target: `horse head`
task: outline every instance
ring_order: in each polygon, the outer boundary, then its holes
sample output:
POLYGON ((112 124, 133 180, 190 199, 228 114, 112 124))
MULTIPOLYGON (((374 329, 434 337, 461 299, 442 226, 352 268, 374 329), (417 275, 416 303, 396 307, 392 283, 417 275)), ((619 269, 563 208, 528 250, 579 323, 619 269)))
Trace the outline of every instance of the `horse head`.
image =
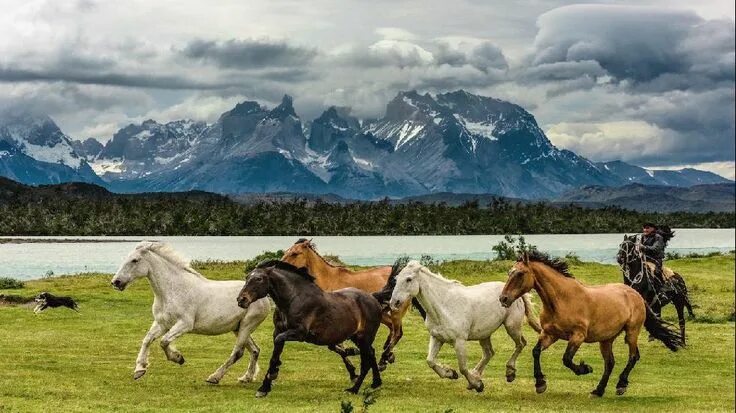
POLYGON ((247 275, 245 284, 242 288, 237 297, 238 306, 242 308, 247 309, 249 305, 268 294, 270 282, 270 268, 260 265, 247 275))
POLYGON ((619 265, 622 266, 630 262, 635 258, 636 258, 634 253, 636 244, 636 235, 630 236, 626 234, 622 242, 619 246, 617 254, 616 259, 619 265))
POLYGON ((517 299, 528 292, 533 288, 535 279, 533 271, 529 265, 529 258, 528 253, 524 252, 508 272, 508 278, 499 297, 499 300, 502 306, 507 308, 517 299))
POLYGON ((420 286, 418 277, 424 267, 417 260, 410 260, 401 270, 395 278, 395 283, 389 304, 392 310, 397 310, 407 301, 415 297, 419 292, 420 286))
POLYGON ((153 241, 142 241, 127 256, 115 274, 111 281, 113 287, 120 291, 124 290, 128 284, 139 278, 149 276, 152 271, 152 266, 149 259, 152 250, 162 243, 153 241))
POLYGON ((301 238, 287 250, 285 252, 281 260, 290 264, 298 268, 307 267, 309 262, 310 254, 316 254, 315 250, 316 246, 312 241, 304 238, 301 238))

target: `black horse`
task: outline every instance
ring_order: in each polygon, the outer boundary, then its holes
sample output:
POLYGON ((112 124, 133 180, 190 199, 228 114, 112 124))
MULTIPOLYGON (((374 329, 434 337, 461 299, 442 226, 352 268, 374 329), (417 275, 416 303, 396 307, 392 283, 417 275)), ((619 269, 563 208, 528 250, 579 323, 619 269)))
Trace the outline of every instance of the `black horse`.
POLYGON ((341 356, 353 382, 353 386, 345 390, 357 394, 368 371, 372 370, 373 375, 372 388, 377 388, 382 384, 373 346, 373 342, 381 322, 381 307, 378 301, 371 295, 355 288, 347 288, 332 292, 323 291, 315 284, 314 279, 306 270, 281 261, 274 260, 259 264, 246 278, 246 283, 237 298, 239 306, 245 308, 251 303, 268 295, 274 300, 278 310, 274 314, 273 352, 266 376, 256 395, 260 397, 266 396, 271 390, 272 381, 277 378, 281 362, 280 357, 286 341, 301 341, 327 347, 341 356), (361 358, 360 373, 356 378, 353 367, 346 358, 348 354, 338 346, 346 340, 351 340, 357 347, 361 358))
POLYGON ((695 317, 691 305, 686 284, 681 275, 676 272, 667 282, 672 283, 672 288, 662 291, 662 282, 645 263, 643 255, 636 251, 636 236, 629 236, 625 235, 624 240, 620 245, 617 257, 617 261, 621 268, 625 284, 632 287, 638 292, 657 315, 661 317, 661 309, 669 303, 673 304, 677 312, 681 334, 684 343, 685 339, 685 322, 684 309, 686 308, 691 319, 695 317))

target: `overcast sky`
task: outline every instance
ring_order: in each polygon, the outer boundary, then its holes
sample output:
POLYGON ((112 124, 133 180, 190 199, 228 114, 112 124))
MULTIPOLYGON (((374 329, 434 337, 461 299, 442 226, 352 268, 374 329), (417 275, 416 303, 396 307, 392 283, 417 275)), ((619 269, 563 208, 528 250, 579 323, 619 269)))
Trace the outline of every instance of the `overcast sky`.
POLYGON ((0 0, 0 106, 23 106, 51 115, 72 138, 95 137, 104 141, 125 124, 151 118, 162 122, 187 117, 211 122, 239 101, 249 99, 273 106, 285 92, 295 97, 295 107, 304 120, 314 118, 328 105, 350 105, 359 116, 381 116, 387 101, 399 91, 412 89, 431 93, 462 89, 518 103, 534 114, 552 142, 596 161, 620 159, 644 166, 666 167, 697 166, 734 178, 734 6, 732 1, 603 1, 584 5, 552 0, 500 1, 357 1, 335 0, 301 1, 193 1, 0 0))

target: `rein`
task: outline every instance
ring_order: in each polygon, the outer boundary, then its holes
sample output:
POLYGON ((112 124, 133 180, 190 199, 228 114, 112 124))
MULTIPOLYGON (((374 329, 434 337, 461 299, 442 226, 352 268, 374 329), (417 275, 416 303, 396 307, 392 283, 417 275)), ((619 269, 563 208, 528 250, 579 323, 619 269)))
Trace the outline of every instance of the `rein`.
MULTIPOLYGON (((622 272, 625 278, 630 282, 632 286, 639 285, 642 283, 645 277, 649 283, 650 287, 652 285, 651 278, 654 275, 646 264, 646 260, 643 252, 641 249, 637 250, 636 245, 640 238, 637 234, 637 241, 630 242, 625 242, 620 246, 620 250, 623 250, 626 256, 626 261, 621 266, 622 272), (639 272, 633 275, 631 273, 630 264, 636 260, 640 261, 639 272)), ((649 304, 651 306, 656 302, 660 302, 659 295, 655 292, 649 304)))

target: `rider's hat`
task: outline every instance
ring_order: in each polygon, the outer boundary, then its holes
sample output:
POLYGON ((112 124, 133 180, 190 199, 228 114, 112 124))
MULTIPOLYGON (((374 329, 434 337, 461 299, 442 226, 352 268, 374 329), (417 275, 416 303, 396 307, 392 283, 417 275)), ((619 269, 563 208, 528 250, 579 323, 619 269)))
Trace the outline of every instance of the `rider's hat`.
POLYGON ((643 228, 648 228, 646 227, 657 229, 657 227, 654 223, 650 222, 644 222, 642 225, 643 228))

